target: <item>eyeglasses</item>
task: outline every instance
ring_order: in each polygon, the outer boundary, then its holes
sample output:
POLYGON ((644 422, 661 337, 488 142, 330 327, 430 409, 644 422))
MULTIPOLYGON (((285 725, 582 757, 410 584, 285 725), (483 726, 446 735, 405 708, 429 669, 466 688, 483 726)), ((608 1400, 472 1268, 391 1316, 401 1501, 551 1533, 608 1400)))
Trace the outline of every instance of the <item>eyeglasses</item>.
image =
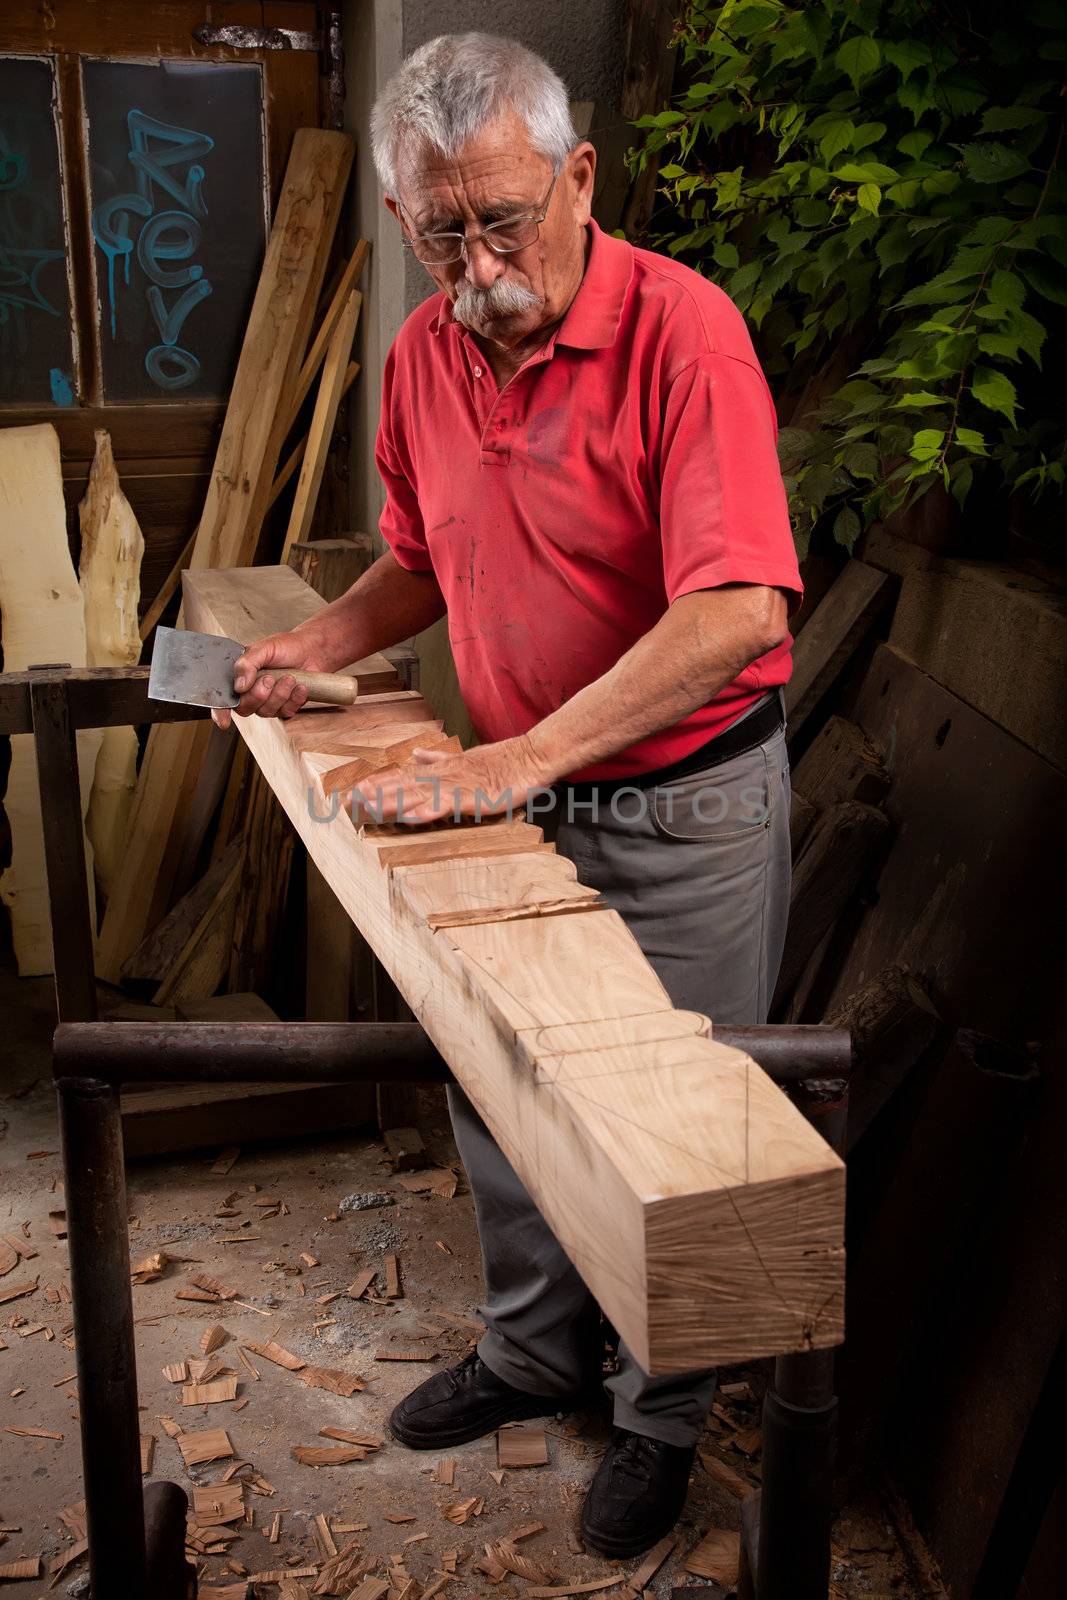
POLYGON ((471 235, 462 232, 412 233, 403 237, 403 247, 411 249, 417 260, 428 266, 444 266, 469 256, 470 247, 481 240, 497 255, 512 253, 530 246, 538 239, 540 225, 547 215, 558 173, 553 178, 543 204, 539 210, 505 218, 471 235))

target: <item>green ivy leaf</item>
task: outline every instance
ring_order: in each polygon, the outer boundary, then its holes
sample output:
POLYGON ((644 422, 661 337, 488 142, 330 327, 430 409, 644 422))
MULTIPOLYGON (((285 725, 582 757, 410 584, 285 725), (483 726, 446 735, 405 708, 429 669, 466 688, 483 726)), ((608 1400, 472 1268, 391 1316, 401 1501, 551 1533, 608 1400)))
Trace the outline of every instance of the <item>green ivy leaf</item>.
POLYGON ((864 402, 880 399, 881 391, 877 385, 866 380, 857 378, 849 380, 836 390, 832 398, 836 402, 845 402, 852 406, 859 402, 864 402))
POLYGON ((973 483, 974 474, 970 462, 964 462, 952 473, 951 491, 958 504, 963 507, 973 483))
POLYGON ((904 308, 931 305, 948 305, 954 302, 960 293, 960 283, 975 274, 949 269, 926 283, 918 285, 905 293, 897 303, 897 307, 904 308))
POLYGON ((735 272, 728 281, 727 290, 731 298, 742 304, 753 292, 765 265, 760 259, 748 263, 735 272))
POLYGON ((683 178, 687 175, 686 168, 676 163, 669 163, 660 167, 659 174, 660 178, 669 179, 683 178))
POLYGON ((679 126, 687 121, 686 114, 681 111, 669 109, 653 114, 648 114, 635 119, 634 126, 644 128, 667 128, 679 126))
POLYGON ((1025 298, 1025 286, 1022 280, 1013 273, 1001 269, 993 272, 987 286, 987 293, 992 304, 1020 309, 1025 298))
POLYGON ((860 208, 874 215, 878 215, 882 192, 880 188, 876 183, 862 183, 857 190, 857 203, 860 208))
POLYGON ((853 476, 866 480, 871 480, 877 477, 880 469, 879 451, 874 444, 861 442, 850 445, 841 452, 842 463, 853 476))
POLYGON ((882 59, 881 49, 876 41, 864 35, 854 35, 843 43, 835 53, 833 61, 850 79, 854 88, 858 89, 861 83, 879 69, 882 59))
POLYGON ((850 142, 853 150, 858 151, 881 140, 887 131, 885 122, 868 122, 857 127, 850 142))
POLYGON ((932 141, 933 135, 925 130, 917 129, 906 134, 897 141, 897 146, 904 154, 912 156, 916 160, 920 159, 932 141))
POLYGON ((920 41, 913 38, 899 41, 885 42, 884 51, 886 59, 900 71, 905 82, 910 78, 911 73, 919 67, 932 65, 932 57, 929 47, 920 41))
POLYGON ((812 53, 816 60, 820 63, 831 33, 831 23, 829 17, 823 12, 817 9, 807 8, 797 17, 797 24, 802 33, 808 37, 812 53))
POLYGON ((1018 105, 1007 107, 993 107, 986 110, 980 128, 981 133, 996 133, 1024 129, 1046 121, 1047 115, 1036 107, 1018 105))
POLYGON ((948 195, 958 188, 960 181, 960 174, 953 170, 940 170, 925 176, 921 181, 920 185, 924 195, 934 197, 948 195))
POLYGON ((820 511, 826 499, 837 487, 835 470, 827 463, 816 463, 801 474, 798 485, 806 501, 820 511))
POLYGON ((914 391, 900 396, 892 403, 898 408, 925 408, 945 404, 945 397, 928 391, 914 391))
POLYGON ((952 117, 961 117, 971 115, 981 109, 988 99, 988 89, 972 75, 957 70, 941 76, 938 82, 938 90, 943 105, 952 117))
POLYGON ((881 268, 885 271, 908 260, 913 253, 915 247, 912 233, 906 222, 897 222, 880 238, 876 247, 876 252, 881 268))
POLYGON ((1024 351, 1040 368, 1042 349, 1047 335, 1045 327, 1035 318, 1024 310, 1012 309, 1005 321, 1002 331, 1017 340, 1024 351))
POLYGON ((1028 261, 1020 270, 1028 283, 1045 299, 1059 305, 1067 305, 1067 273, 1039 259, 1032 262, 1028 261))
POLYGON ((961 447, 970 450, 973 454, 987 455, 988 451, 983 434, 974 430, 963 427, 957 427, 955 434, 955 439, 961 447))
POLYGON ((933 459, 938 455, 945 437, 944 431, 933 429, 922 429, 915 434, 908 453, 911 458, 919 462, 927 462, 933 459))
POLYGON ((855 510, 848 506, 844 506, 838 513, 833 525, 833 538, 851 553, 859 536, 862 527, 860 519, 855 510))
POLYGON ((795 461, 808 455, 815 441, 815 435, 810 431, 798 428, 786 427, 779 430, 777 445, 780 460, 784 462, 795 461))
POLYGON ((981 353, 1017 362, 1020 358, 1020 345, 1018 340, 1008 335, 997 333, 982 333, 978 340, 978 348, 981 353))
POLYGON ((911 112, 912 122, 918 122, 928 111, 937 110, 937 96, 928 77, 924 73, 912 83, 904 82, 897 91, 897 98, 905 109, 911 112))
MULTIPOLYGON (((886 197, 903 209, 910 209, 916 202, 922 185, 916 180, 906 179, 890 186, 886 191, 886 197)), ((911 230, 916 233, 921 232, 924 223, 931 227, 940 225, 940 219, 919 219, 911 218, 911 230)))
POLYGON ((819 150, 824 162, 828 164, 843 150, 850 148, 855 130, 851 120, 843 119, 831 124, 819 141, 819 150))
POLYGON ((780 7, 771 0, 751 0, 731 13, 729 30, 735 37, 746 38, 766 30, 772 26, 780 19, 780 7))
POLYGON ((1002 144, 989 141, 954 146, 963 154, 969 176, 975 181, 981 183, 1001 183, 1013 179, 1029 169, 1030 163, 1016 151, 1002 144))
POLYGON ((843 182, 850 183, 874 183, 883 184, 896 182, 900 175, 896 170, 878 162, 866 162, 862 163, 846 163, 832 171, 832 176, 843 182))
POLYGON ((1013 232, 1014 225, 1008 218, 998 217, 984 217, 977 224, 961 241, 962 246, 992 245, 1000 242, 1013 232))
POLYGON ((1018 401, 1015 387, 1005 375, 990 367, 976 367, 971 385, 971 392, 978 401, 989 409, 1006 416, 1011 424, 1015 426, 1018 401))

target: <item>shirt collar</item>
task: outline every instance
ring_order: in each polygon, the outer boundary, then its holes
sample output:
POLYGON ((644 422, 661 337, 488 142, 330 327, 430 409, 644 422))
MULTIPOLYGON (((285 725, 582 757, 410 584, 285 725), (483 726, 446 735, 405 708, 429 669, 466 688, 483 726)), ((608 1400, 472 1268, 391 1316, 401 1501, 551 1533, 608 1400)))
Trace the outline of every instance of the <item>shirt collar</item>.
MULTIPOLYGON (((590 248, 585 270, 580 286, 551 343, 586 349, 610 347, 615 341, 624 302, 634 269, 634 252, 630 243, 603 232, 592 219, 589 224, 590 248)), ((431 330, 437 334, 454 321, 451 301, 443 293, 436 317, 431 322, 431 330)))

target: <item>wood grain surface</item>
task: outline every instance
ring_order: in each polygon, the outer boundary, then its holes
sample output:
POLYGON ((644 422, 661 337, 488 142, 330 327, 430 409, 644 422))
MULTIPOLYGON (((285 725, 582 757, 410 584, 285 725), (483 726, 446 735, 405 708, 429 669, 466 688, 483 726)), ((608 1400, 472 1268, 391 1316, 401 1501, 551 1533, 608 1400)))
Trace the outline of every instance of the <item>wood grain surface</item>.
MULTIPOLYGON (((323 875, 373 948, 489 1126, 602 1307, 647 1370, 665 1373, 840 1342, 842 1332, 844 1167, 771 1080, 743 1052, 715 1043, 706 1019, 676 1011, 620 917, 605 908, 590 914, 572 868, 522 819, 392 830, 357 826, 343 807, 326 805, 312 727, 328 728, 332 751, 365 746, 366 702, 354 707, 291 719, 238 718, 239 731, 323 875), (537 905, 570 897, 584 909, 537 916, 537 905), (485 919, 441 926, 455 912, 485 919), (495 915, 496 907, 512 913, 528 901, 530 916, 495 915), (425 865, 411 854, 429 846, 433 857, 425 865)), ((320 604, 289 569, 191 572, 186 581, 186 624, 240 639, 285 627, 288 606, 320 604)))

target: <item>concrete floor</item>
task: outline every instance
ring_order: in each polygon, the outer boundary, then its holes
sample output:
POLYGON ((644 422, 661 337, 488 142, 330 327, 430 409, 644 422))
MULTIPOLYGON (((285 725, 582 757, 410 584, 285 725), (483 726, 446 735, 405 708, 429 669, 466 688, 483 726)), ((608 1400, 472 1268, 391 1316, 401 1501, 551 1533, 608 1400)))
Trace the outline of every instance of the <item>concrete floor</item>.
MULTIPOLYGON (((576 1530, 581 1500, 609 1431, 604 1416, 548 1420, 549 1465, 507 1472, 497 1483, 494 1439, 456 1449, 453 1488, 431 1481, 439 1455, 407 1452, 389 1438, 385 1420, 394 1402, 435 1367, 373 1359, 384 1345, 439 1351, 447 1363, 466 1352, 480 1291, 478 1247, 469 1197, 463 1184, 453 1200, 408 1193, 399 1186, 378 1139, 346 1135, 247 1148, 227 1176, 212 1173, 213 1150, 132 1163, 128 1176, 131 1262, 162 1250, 181 1257, 158 1281, 133 1287, 143 1427, 156 1440, 152 1475, 191 1486, 221 1479, 226 1461, 187 1471, 159 1419, 174 1416, 185 1429, 226 1427, 236 1452, 277 1489, 272 1497, 244 1494, 253 1519, 224 1554, 202 1560, 202 1585, 233 1583, 235 1574, 323 1563, 314 1517, 362 1522, 360 1572, 384 1574, 391 1554, 401 1553, 420 1594, 449 1551, 461 1552, 447 1596, 494 1593, 519 1600, 530 1584, 514 1576, 496 1584, 472 1569, 489 1543, 534 1520, 546 1526, 521 1546, 557 1583, 628 1577, 638 1562, 615 1564, 583 1550, 576 1530), (216 1357, 238 1375, 238 1402, 186 1409, 162 1367, 200 1354, 200 1337, 216 1322, 231 1336, 216 1357), (368 1387, 348 1400, 304 1385, 296 1375, 255 1356, 256 1382, 237 1357, 237 1343, 272 1339, 309 1363, 359 1373, 368 1387), (291 1446, 328 1444, 318 1431, 331 1425, 380 1437, 381 1449, 350 1465, 313 1469, 291 1459, 291 1446), (317 1301, 351 1283, 361 1268, 381 1268, 385 1250, 399 1255, 403 1297, 392 1302, 317 1301), (231 1285, 252 1309, 178 1301, 174 1295, 190 1275, 202 1272, 231 1285), (474 1494, 485 1496, 485 1513, 458 1527, 444 1517, 443 1507, 474 1494), (390 1192, 395 1205, 341 1214, 344 1196, 369 1189, 390 1192), (256 1200, 283 1200, 289 1213, 262 1219, 256 1200), (245 1245, 222 1245, 219 1236, 245 1231, 260 1235, 245 1245), (275 1513, 281 1512, 281 1539, 272 1546, 266 1536, 275 1513), (229 1198, 238 1215, 220 1219, 215 1213, 229 1198)), ((45 1295, 67 1279, 67 1245, 51 1235, 48 1213, 64 1204, 47 1046, 53 1019, 50 983, 18 980, 0 968, 0 1233, 23 1235, 37 1254, 0 1282, 39 1276, 38 1292, 1 1306, 0 1427, 27 1426, 63 1433, 62 1441, 0 1433, 0 1562, 39 1554, 46 1564, 71 1546, 58 1512, 80 1499, 80 1459, 72 1351, 64 1341, 71 1313, 45 1295), (17 1320, 46 1323, 56 1335, 19 1338, 17 1320)), ((872 1494, 847 1509, 837 1529, 834 1596, 907 1599, 939 1592, 914 1577, 881 1500, 872 1494)), ((710 1526, 737 1528, 739 1502, 698 1466, 673 1555, 651 1587, 661 1598, 686 1581, 704 1596, 720 1592, 683 1573, 684 1558, 710 1526)), ((702 1448, 751 1483, 760 1467, 727 1441, 759 1420, 756 1400, 724 1404, 712 1419, 702 1448)), ((422 1132, 434 1163, 458 1166, 442 1095, 425 1094, 422 1132)), ((86 1594, 84 1558, 58 1578, 59 1593, 86 1594)), ((12 1593, 33 1597, 56 1593, 48 1578, 12 1585, 12 1593)), ((723 1375, 748 1379, 758 1395, 765 1373, 759 1368, 723 1375)))

